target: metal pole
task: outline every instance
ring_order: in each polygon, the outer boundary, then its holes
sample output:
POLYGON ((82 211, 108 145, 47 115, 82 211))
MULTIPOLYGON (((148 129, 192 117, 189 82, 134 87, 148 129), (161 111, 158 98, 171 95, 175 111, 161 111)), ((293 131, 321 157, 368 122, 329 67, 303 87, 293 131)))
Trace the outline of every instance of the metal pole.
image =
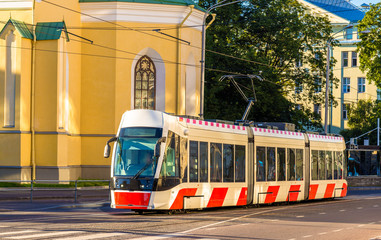
POLYGON ((30 202, 33 202, 33 184, 34 180, 32 178, 31 183, 31 187, 30 198, 30 202))
POLYGON ((202 26, 202 44, 201 59, 200 64, 201 62, 201 72, 200 91, 200 111, 199 115, 202 120, 204 117, 204 79, 205 57, 205 34, 206 36, 205 29, 205 24, 206 18, 209 13, 210 12, 206 12, 204 16, 204 18, 202 26))
POLYGON ((377 118, 377 146, 380 146, 380 118, 377 118))
POLYGON ((325 134, 329 133, 328 132, 328 117, 329 93, 329 86, 330 62, 330 40, 328 40, 327 43, 327 59, 326 76, 326 84, 325 101, 325 117, 324 126, 325 134))
POLYGON ((75 182, 75 203, 77 203, 77 179, 75 182))
POLYGON ((213 5, 206 10, 204 15, 202 27, 202 33, 201 54, 201 59, 200 61, 201 65, 200 70, 201 68, 200 89, 200 111, 199 115, 202 120, 204 117, 204 93, 205 73, 205 48, 206 42, 205 44, 206 34, 206 27, 205 29, 207 15, 208 16, 209 15, 211 10, 228 5, 229 5, 244 1, 245 0, 237 0, 232 2, 224 3, 228 0, 223 0, 213 5))

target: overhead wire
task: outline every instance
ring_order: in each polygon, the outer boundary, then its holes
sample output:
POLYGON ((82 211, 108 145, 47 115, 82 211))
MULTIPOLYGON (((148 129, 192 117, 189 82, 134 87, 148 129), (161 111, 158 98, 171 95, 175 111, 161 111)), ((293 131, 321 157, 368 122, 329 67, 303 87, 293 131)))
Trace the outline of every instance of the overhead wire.
MULTIPOLYGON (((155 35, 144 31, 139 30, 113 22, 88 14, 80 12, 76 10, 51 2, 47 0, 41 0, 41 1, 69 11, 75 12, 76 13, 82 15, 104 22, 120 27, 128 29, 134 31, 140 32, 140 33, 155 37, 169 41, 176 42, 178 40, 174 40, 155 35)), ((236 59, 237 59, 251 63, 263 65, 274 68, 274 66, 267 64, 262 63, 237 57, 222 53, 206 49, 205 50, 205 51, 231 58, 236 59)), ((191 44, 187 44, 185 43, 179 42, 179 44, 192 47, 201 50, 202 48, 191 44)))

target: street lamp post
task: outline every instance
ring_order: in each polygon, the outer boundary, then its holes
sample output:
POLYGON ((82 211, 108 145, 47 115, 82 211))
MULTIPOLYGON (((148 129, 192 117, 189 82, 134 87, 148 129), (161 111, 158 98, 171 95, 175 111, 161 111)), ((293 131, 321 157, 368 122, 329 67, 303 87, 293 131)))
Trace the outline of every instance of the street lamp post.
POLYGON ((200 91, 200 111, 199 115, 202 120, 204 117, 204 94, 205 74, 205 47, 206 29, 205 27, 206 23, 206 19, 212 10, 221 7, 239 2, 246 1, 244 0, 238 0, 231 2, 226 3, 227 0, 223 0, 211 6, 206 10, 203 18, 202 31, 202 41, 201 46, 202 44, 201 53, 201 59, 200 63, 201 63, 200 91))
POLYGON ((325 102, 325 113, 324 130, 326 135, 328 132, 328 114, 329 96, 329 87, 330 79, 329 81, 330 69, 330 55, 331 43, 334 38, 333 38, 336 34, 341 32, 348 28, 353 27, 353 26, 351 23, 340 30, 331 35, 330 39, 327 42, 327 55, 326 74, 326 83, 325 102))

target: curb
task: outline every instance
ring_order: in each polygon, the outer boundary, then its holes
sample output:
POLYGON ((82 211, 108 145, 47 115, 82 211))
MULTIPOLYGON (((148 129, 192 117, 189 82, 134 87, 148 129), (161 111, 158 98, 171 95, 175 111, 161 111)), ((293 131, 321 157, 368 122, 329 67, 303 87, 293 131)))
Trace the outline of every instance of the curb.
POLYGON ((381 187, 377 186, 371 187, 373 186, 368 186, 366 187, 348 187, 348 190, 351 191, 355 191, 370 190, 381 190, 381 187))
POLYGON ((110 202, 106 202, 103 201, 99 202, 87 203, 69 204, 53 206, 50 208, 59 208, 63 209, 68 208, 75 208, 92 207, 90 208, 99 207, 105 207, 110 206, 111 203, 110 202))

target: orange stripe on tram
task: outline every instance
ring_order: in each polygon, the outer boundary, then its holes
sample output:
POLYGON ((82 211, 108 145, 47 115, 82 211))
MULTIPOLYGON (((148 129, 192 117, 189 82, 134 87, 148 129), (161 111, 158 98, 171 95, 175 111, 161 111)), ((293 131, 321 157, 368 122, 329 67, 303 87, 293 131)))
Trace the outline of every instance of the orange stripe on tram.
POLYGON ((347 194, 347 184, 345 183, 343 183, 342 187, 343 189, 341 193, 341 197, 345 197, 347 194))
POLYGON ((327 184, 326 190, 324 196, 324 198, 332 198, 333 193, 335 186, 334 182, 333 184, 327 184))
POLYGON ((236 205, 238 206, 242 205, 246 205, 247 203, 247 187, 243 187, 241 190, 239 197, 239 198, 236 205))
POLYGON ((267 192, 269 193, 267 194, 266 195, 265 202, 263 203, 271 203, 275 202, 280 186, 269 186, 267 192))
POLYGON ((311 186, 310 184, 309 197, 308 199, 311 200, 315 199, 318 188, 319 185, 317 184, 312 184, 311 186))
POLYGON ((287 201, 297 201, 301 185, 291 185, 289 191, 287 198, 286 202, 287 201))
POLYGON ((171 206, 170 209, 183 209, 183 200, 185 196, 195 196, 197 189, 198 188, 186 188, 179 190, 179 191, 177 195, 175 200, 171 206))
POLYGON ((214 188, 213 190, 209 201, 207 207, 220 207, 222 206, 228 190, 228 188, 214 188))

